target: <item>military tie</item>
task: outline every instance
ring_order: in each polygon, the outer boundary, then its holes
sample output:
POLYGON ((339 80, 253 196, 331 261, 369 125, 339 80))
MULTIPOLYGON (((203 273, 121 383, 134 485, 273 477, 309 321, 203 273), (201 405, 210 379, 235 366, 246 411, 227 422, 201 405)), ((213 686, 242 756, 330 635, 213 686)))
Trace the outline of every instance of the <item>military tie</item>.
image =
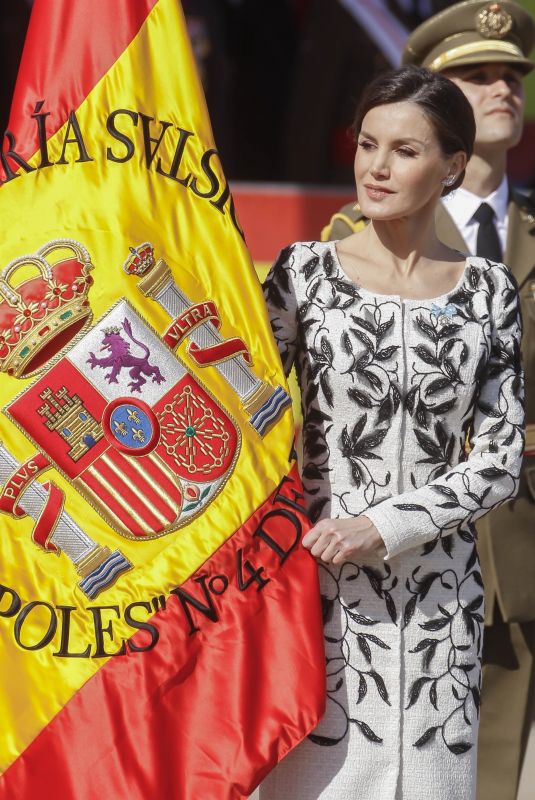
POLYGON ((502 250, 500 241, 494 221, 494 209, 488 204, 483 201, 473 216, 473 217, 479 224, 476 247, 476 255, 498 262, 502 262, 502 250))

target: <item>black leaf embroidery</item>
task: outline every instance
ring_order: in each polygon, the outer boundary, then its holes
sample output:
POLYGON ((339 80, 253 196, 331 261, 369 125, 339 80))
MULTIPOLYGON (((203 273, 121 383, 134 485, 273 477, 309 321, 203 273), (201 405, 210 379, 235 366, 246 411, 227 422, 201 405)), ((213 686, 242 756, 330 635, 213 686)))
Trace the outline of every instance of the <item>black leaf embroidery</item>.
POLYGON ((480 272, 475 266, 471 265, 469 269, 468 278, 469 276, 469 281, 473 289, 477 289, 479 282, 480 272))
POLYGON ((370 456, 368 451, 378 447, 382 442, 387 432, 387 429, 381 429, 362 438, 355 447, 355 454, 368 459, 370 456))
POLYGON ((344 331, 341 336, 341 344, 344 351, 349 356, 353 355, 353 346, 350 338, 347 332, 344 331))
POLYGON ((384 597, 388 613, 393 623, 396 624, 397 622, 397 613, 395 605, 391 595, 388 591, 384 591, 384 597))
POLYGON ((416 407, 415 416, 416 420, 420 426, 426 429, 428 428, 426 412, 426 407, 424 403, 420 400, 419 400, 416 407))
POLYGON ((320 374, 320 385, 323 393, 325 397, 326 401, 330 408, 334 408, 333 400, 334 398, 333 391, 330 385, 328 377, 325 371, 320 374))
POLYGON ((393 405, 389 394, 384 399, 379 408, 377 419, 377 424, 380 424, 390 419, 393 413, 393 405))
POLYGON ((287 309, 286 303, 278 287, 273 279, 268 281, 267 281, 265 285, 267 301, 270 305, 278 309, 288 310, 287 309))
POLYGON ((332 347, 326 336, 322 336, 320 343, 321 350, 324 356, 327 363, 332 366, 334 356, 333 353, 332 347))
POLYGON ((482 470, 478 470, 477 473, 487 479, 503 477, 510 475, 506 470, 495 467, 490 467, 482 470))
POLYGON ((308 462, 303 469, 303 477, 308 480, 322 480, 323 475, 320 469, 315 462, 308 462))
POLYGON ((405 406, 411 415, 414 411, 414 404, 418 390, 418 386, 414 386, 407 394, 405 400, 405 406))
POLYGON ((446 401, 438 405, 427 408, 430 412, 436 415, 441 415, 445 413, 453 408, 457 401, 456 397, 446 401))
POLYGON ((378 736, 374 732, 367 724, 361 721, 357 720, 349 720, 353 722, 358 725, 361 731, 368 740, 372 742, 378 743, 382 743, 383 739, 378 736))
POLYGON ((416 606, 417 600, 417 596, 415 593, 409 600, 406 604, 404 611, 404 623, 405 627, 408 626, 414 614, 416 606))
POLYGON ((310 519, 313 523, 317 522, 325 505, 328 501, 328 498, 317 498, 310 506, 308 512, 310 519))
POLYGON ((516 322, 518 315, 518 311, 515 305, 507 314, 503 321, 499 326, 500 330, 505 330, 509 328, 512 324, 516 322))
POLYGON ((375 671, 371 671, 368 676, 375 681, 377 688, 379 694, 382 699, 387 705, 391 705, 385 683, 382 677, 375 671))
POLYGON ((446 745, 450 751, 456 755, 462 754, 468 751, 473 747, 472 743, 468 742, 461 742, 450 744, 446 741, 446 745))
POLYGON ((498 418, 502 416, 502 414, 499 409, 488 404, 480 400, 478 403, 478 408, 487 416, 491 417, 498 418))
POLYGON ((361 390, 354 387, 349 388, 347 393, 350 398, 361 406, 367 408, 372 408, 373 404, 372 400, 368 394, 361 390))
POLYGON ((436 732, 439 728, 438 726, 434 726, 427 729, 423 735, 414 743, 414 746, 418 748, 422 747, 430 741, 434 739, 436 732))
POLYGON ((381 585, 382 581, 382 578, 379 572, 371 567, 363 566, 362 569, 367 576, 371 586, 375 593, 380 597, 382 597, 382 589, 381 585))
POLYGON ((421 315, 419 315, 416 320, 418 326, 426 336, 436 343, 438 340, 439 336, 436 329, 431 325, 425 321, 421 315))
POLYGON ((424 630, 435 631, 439 630, 443 628, 450 623, 450 619, 448 617, 431 620, 421 624, 421 626, 424 630))
POLYGON ((363 414, 360 418, 355 424, 351 434, 352 445, 356 445, 366 425, 367 421, 367 414, 363 414))
POLYGON ((301 269, 307 282, 311 277, 314 273, 318 266, 319 262, 319 257, 314 256, 305 263, 301 269))
POLYGON ((434 581, 441 575, 435 571, 426 575, 418 584, 419 588, 418 594, 420 601, 424 599, 427 595, 434 581))
POLYGON ((460 331, 463 326, 456 324, 450 324, 448 325, 444 325, 440 330, 438 335, 440 339, 451 336, 460 331))
POLYGON ((367 662, 371 664, 371 651, 368 643, 366 639, 363 634, 357 634, 357 641, 359 648, 364 656, 367 662))
POLYGON ((364 369, 362 373, 363 375, 370 383, 374 388, 380 391, 382 387, 381 381, 374 372, 368 369, 364 369))
POLYGON ((377 336, 378 340, 382 339, 387 332, 392 326, 394 322, 394 315, 392 315, 389 320, 385 322, 380 324, 377 329, 377 336))
POLYGON ((360 298, 358 290, 355 286, 345 281, 338 279, 332 278, 330 284, 340 292, 344 294, 348 295, 356 299, 360 298))
POLYGON ((438 710, 437 701, 437 681, 435 680, 430 684, 429 694, 429 698, 431 703, 436 710, 438 710))
POLYGON ((416 647, 409 651, 409 652, 413 653, 420 652, 430 647, 431 646, 435 646, 439 640, 435 639, 431 639, 427 638, 429 639, 424 639, 419 642, 416 647))
POLYGON ((356 612, 348 612, 349 616, 357 623, 363 625, 370 626, 378 624, 378 620, 374 620, 364 615, 360 614, 356 612))
POLYGON ((307 390, 305 397, 305 405, 308 406, 315 400, 318 394, 319 388, 318 384, 311 382, 307 390))
POLYGON ((424 345, 418 345, 413 348, 414 352, 419 356, 419 358, 427 364, 436 366, 440 366, 440 363, 436 356, 424 345))
POLYGON ((367 634, 363 634, 367 639, 383 649, 390 650, 390 646, 376 636, 368 633, 367 634))
POLYGON ((425 676, 421 676, 414 681, 410 690, 409 695, 409 701, 406 707, 408 709, 416 703, 419 698, 422 689, 424 685, 432 680, 430 677, 425 676))
POLYGON ((323 268, 324 272, 327 277, 331 277, 334 269, 334 261, 331 253, 328 249, 324 254, 323 261, 323 268))
POLYGON ((449 487, 437 484, 430 486, 432 490, 448 497, 452 500, 457 504, 459 503, 458 497, 454 490, 449 487))
POLYGON ((370 352, 375 353, 375 347, 370 338, 362 331, 356 328, 351 328, 351 333, 361 341, 370 352))
POLYGON ((426 397, 434 394, 440 390, 449 386, 450 386, 450 381, 447 377, 442 377, 436 379, 427 385, 425 392, 426 397))
POLYGON ((314 300, 321 285, 321 278, 318 278, 312 285, 310 288, 307 292, 307 296, 310 301, 314 300))
POLYGON ((364 318, 356 316, 351 313, 351 318, 355 324, 359 326, 367 331, 373 335, 377 335, 377 329, 375 325, 370 321, 364 318))
POLYGON ((308 735, 308 739, 314 743, 321 746, 334 746, 338 744, 344 737, 336 738, 332 738, 312 733, 308 735))
POLYGON ((375 358, 381 361, 388 360, 393 354, 395 352, 399 349, 399 346, 392 345, 376 352, 375 354, 375 358))
POLYGON ((426 453, 439 461, 443 460, 443 453, 440 447, 427 435, 417 429, 414 432, 422 450, 426 453))

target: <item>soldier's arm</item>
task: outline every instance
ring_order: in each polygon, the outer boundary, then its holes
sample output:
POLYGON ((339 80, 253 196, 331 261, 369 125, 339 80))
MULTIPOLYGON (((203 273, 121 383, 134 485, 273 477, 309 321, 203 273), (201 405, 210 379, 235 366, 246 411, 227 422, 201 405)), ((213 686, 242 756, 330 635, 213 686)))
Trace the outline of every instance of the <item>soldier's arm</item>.
POLYGON ((368 221, 362 212, 358 203, 349 203, 344 206, 336 213, 331 218, 330 222, 322 229, 321 236, 321 241, 329 241, 342 239, 364 228, 368 221))

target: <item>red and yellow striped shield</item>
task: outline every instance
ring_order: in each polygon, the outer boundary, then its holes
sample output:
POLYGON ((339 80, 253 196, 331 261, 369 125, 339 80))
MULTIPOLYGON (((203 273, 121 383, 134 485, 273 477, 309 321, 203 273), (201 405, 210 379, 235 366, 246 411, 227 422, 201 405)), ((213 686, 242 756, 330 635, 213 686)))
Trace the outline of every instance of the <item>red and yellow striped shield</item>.
POLYGON ((0 514, 3 556, 0 571, 1 691, 0 797, 110 798, 206 800, 245 797, 274 765, 317 723, 323 707, 324 661, 315 563, 299 542, 306 525, 297 473, 290 459, 293 429, 287 391, 260 292, 213 140, 177 0, 36 0, 1 156, 0 357, 0 514))

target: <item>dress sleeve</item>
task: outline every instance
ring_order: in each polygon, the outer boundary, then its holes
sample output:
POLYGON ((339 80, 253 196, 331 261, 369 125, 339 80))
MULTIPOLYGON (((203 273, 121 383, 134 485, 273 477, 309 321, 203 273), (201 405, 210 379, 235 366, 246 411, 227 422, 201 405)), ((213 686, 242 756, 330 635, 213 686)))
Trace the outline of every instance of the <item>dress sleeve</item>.
POLYGON ((271 325, 286 376, 289 374, 295 359, 298 335, 297 313, 298 305, 296 286, 301 246, 297 243, 283 249, 274 263, 264 283, 263 288, 271 325))
POLYGON ((520 350, 521 328, 519 297, 507 268, 499 265, 503 279, 493 299, 492 343, 488 361, 475 370, 475 406, 470 454, 467 459, 423 487, 387 499, 363 512, 375 524, 385 543, 388 559, 406 550, 466 529, 466 524, 473 522, 517 493, 525 439, 524 392, 520 350))

